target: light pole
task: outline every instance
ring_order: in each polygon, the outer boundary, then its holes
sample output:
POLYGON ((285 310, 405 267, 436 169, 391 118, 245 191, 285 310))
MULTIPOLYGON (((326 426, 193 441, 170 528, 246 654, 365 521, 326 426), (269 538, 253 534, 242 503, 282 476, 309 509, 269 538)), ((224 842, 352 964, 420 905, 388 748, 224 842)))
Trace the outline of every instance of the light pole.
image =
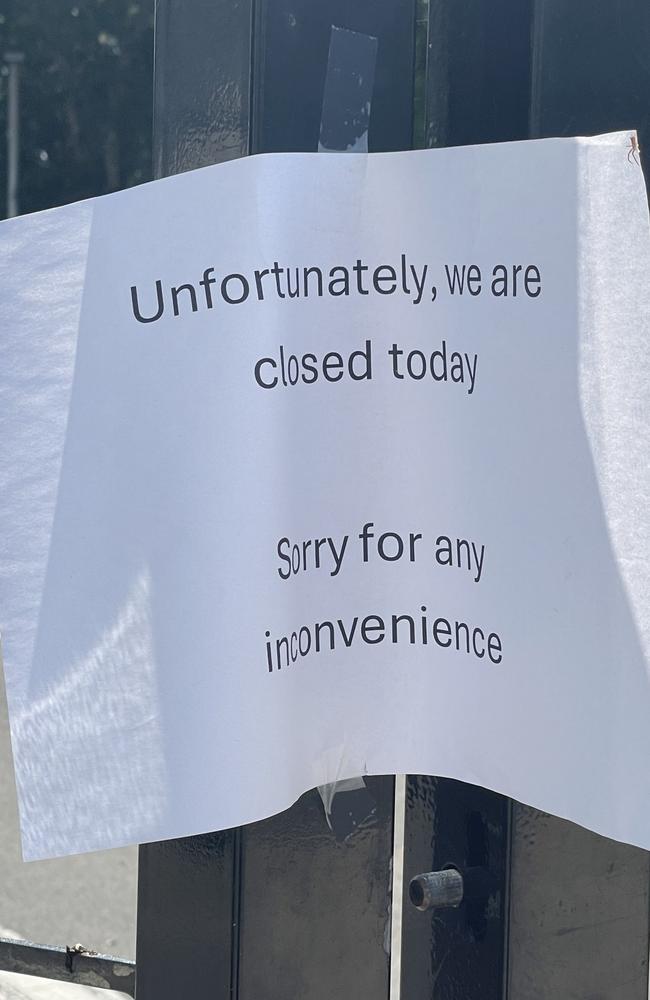
POLYGON ((19 179, 19 145, 20 141, 19 98, 20 66, 24 59, 24 54, 19 52, 9 52, 4 54, 4 61, 8 68, 8 99, 7 122, 7 219, 19 215, 18 201, 19 179))

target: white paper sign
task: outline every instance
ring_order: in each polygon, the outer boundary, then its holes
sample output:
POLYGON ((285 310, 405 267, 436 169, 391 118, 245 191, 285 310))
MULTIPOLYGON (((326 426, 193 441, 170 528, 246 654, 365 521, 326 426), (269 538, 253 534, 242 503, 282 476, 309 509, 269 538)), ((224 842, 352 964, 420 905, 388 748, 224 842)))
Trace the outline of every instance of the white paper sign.
POLYGON ((279 812, 310 787, 369 773, 433 773, 478 783, 616 838, 650 848, 650 351, 648 338, 650 247, 644 177, 629 153, 630 133, 616 135, 367 156, 271 155, 228 163, 0 225, 1 414, 0 613, 25 857, 39 858, 236 826, 279 812))

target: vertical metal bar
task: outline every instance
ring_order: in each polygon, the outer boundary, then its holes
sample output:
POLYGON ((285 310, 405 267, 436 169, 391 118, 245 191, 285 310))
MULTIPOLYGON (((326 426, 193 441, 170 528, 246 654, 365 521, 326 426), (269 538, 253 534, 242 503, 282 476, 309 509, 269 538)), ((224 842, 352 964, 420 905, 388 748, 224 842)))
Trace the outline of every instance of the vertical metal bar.
MULTIPOLYGON (((241 944, 242 908, 243 842, 243 830, 239 828, 232 831, 232 888, 231 892, 232 902, 231 934, 230 945, 231 952, 230 959, 230 997, 235 1000, 239 997, 241 944)), ((226 941, 229 935, 225 935, 226 941)))
MULTIPOLYGON (((241 832, 234 830, 162 843, 142 845, 139 854, 137 954, 137 1000, 178 1000, 181 996, 198 1000, 230 1000, 237 997, 239 951, 241 832)), ((156 0, 153 161, 155 175, 159 177, 248 154, 253 0, 156 0)))
POLYGON ((141 846, 139 856, 136 979, 137 1000, 178 1000, 186 997, 195 1000, 229 1000, 237 994, 232 991, 233 915, 238 888, 235 883, 237 843, 233 830, 141 846))
MULTIPOLYGON (((365 794, 343 793, 337 797, 339 817, 363 805, 346 838, 332 816, 333 831, 317 791, 309 792, 283 814, 237 831, 142 846, 140 853, 138 937, 138 1000, 174 1000, 187 996, 197 1000, 286 1000, 287 995, 314 1000, 353 995, 361 1000, 380 1000, 389 996, 390 904, 394 778, 367 778, 365 794)), ((158 176, 261 151, 317 150, 332 27, 377 38, 377 58, 368 141, 370 150, 409 148, 412 137, 414 0, 265 0, 157 0, 153 163, 158 176)))
POLYGON ((158 0, 156 5, 153 138, 154 175, 160 177, 247 155, 250 151, 250 114, 254 3, 250 0, 158 0))
MULTIPOLYGON (((483 901, 463 902, 459 908, 420 913, 409 902, 404 903, 401 990, 402 1000, 445 1000, 463 996, 463 1000, 501 1000, 504 993, 507 941, 510 801, 490 791, 447 779, 410 776, 407 780, 404 886, 407 892, 410 879, 420 872, 435 871, 447 865, 487 867, 494 883, 491 892, 483 901)), ((522 139, 527 137, 530 90, 530 50, 531 0, 496 0, 488 5, 482 0, 429 0, 424 99, 417 102, 425 121, 415 124, 427 147, 522 139)))
POLYGON ((403 914, 402 965, 402 1000, 450 1000, 459 996, 466 1000, 501 1000, 504 985, 505 955, 504 947, 507 917, 508 824, 509 810, 508 800, 484 789, 454 781, 423 776, 409 776, 407 783, 405 850, 405 888, 417 873, 440 870, 449 865, 461 868, 484 868, 491 874, 492 884, 486 898, 461 903, 459 908, 420 912, 407 902, 403 914))
POLYGON ((393 846, 391 904, 391 960, 389 1000, 401 1000, 403 912, 405 855, 405 831, 407 776, 399 773, 395 779, 394 805, 393 846))
POLYGON ((7 205, 6 212, 7 218, 16 217, 19 213, 19 203, 20 131, 20 110, 19 99, 20 77, 20 66, 24 59, 24 54, 17 52, 9 52, 4 55, 4 61, 8 68, 8 80, 7 125, 6 135, 7 141, 7 205))
POLYGON ((533 0, 493 0, 488 5, 482 0, 466 0, 461 4, 448 0, 429 0, 429 40, 427 74, 426 146, 444 146, 493 142, 527 138, 531 81, 531 27, 533 0))
MULTIPOLYGON (((288 996, 299 996, 305 1000, 329 1000, 333 997, 353 995, 361 1000, 379 1000, 389 992, 390 910, 394 780, 390 777, 365 779, 376 805, 347 840, 339 840, 329 827, 320 796, 311 791, 286 813, 243 830, 244 849, 239 1000, 283 1000, 288 996)), ((255 152, 317 150, 325 116, 330 121, 327 72, 332 40, 341 29, 356 35, 365 60, 375 43, 377 55, 367 144, 370 150, 409 148, 412 140, 412 102, 414 54, 414 1, 406 0, 360 0, 352 6, 347 0, 264 0, 257 10, 258 55, 254 68, 252 147, 255 152)), ((328 129, 328 148, 334 134, 328 129)))

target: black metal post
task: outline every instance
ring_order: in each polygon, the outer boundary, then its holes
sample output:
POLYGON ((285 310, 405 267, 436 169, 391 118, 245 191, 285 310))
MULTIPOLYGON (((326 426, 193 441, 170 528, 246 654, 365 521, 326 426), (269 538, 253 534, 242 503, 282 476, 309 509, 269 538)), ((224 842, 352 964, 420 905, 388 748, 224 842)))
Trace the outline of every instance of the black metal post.
MULTIPOLYGON (((343 792, 335 797, 330 829, 318 791, 309 792, 284 814, 246 828, 141 847, 140 855, 137 970, 137 1000, 230 999, 243 1000, 331 1000, 353 996, 366 1000, 388 998, 394 779, 368 778, 363 795, 343 792)), ((410 148, 413 131, 414 0, 294 0, 157 0, 154 161, 159 176, 260 151, 316 151, 325 129, 327 143, 345 141, 344 130, 328 129, 328 65, 357 40, 369 60, 376 51, 367 142, 370 151, 410 148), (342 49, 332 44, 336 29, 347 31, 342 49)))
MULTIPOLYGON (((466 898, 457 906, 418 911, 412 903, 404 902, 401 968, 401 1000, 455 1000, 500 1000, 504 995, 507 962, 510 800, 481 788, 454 781, 421 776, 407 778, 404 848, 404 881, 406 889, 414 876, 452 866, 462 871, 483 871, 487 887, 479 898, 466 898)), ((432 0, 427 6, 427 41, 420 131, 425 146, 450 146, 528 138, 531 85, 531 48, 532 0, 467 0, 461 4, 451 0, 432 0)))

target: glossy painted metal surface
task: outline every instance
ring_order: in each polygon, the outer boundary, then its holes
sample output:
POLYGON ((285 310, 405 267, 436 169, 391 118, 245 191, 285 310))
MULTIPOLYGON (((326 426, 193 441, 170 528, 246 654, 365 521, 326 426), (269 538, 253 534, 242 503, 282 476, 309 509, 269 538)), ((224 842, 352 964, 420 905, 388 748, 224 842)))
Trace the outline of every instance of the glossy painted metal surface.
POLYGON ((532 38, 533 48, 532 69, 531 136, 592 134, 623 129, 638 129, 642 149, 650 134, 650 7, 642 0, 619 0, 615 3, 594 3, 589 0, 535 0, 535 15, 532 38))
POLYGON ((289 995, 318 1000, 348 997, 351 982, 355 984, 355 995, 369 1000, 388 996, 391 868, 393 817, 393 778, 367 778, 367 784, 376 806, 348 839, 339 840, 329 826, 317 790, 304 795, 290 810, 270 819, 238 830, 143 846, 140 851, 137 973, 137 1000, 170 1000, 177 997, 282 1000, 289 995))
POLYGON ((232 996, 231 984, 237 973, 232 966, 237 936, 237 887, 238 835, 235 830, 141 846, 139 857, 136 986, 138 1000, 169 1000, 181 998, 227 1000, 232 996))
POLYGON ((429 19, 424 143, 427 147, 471 144, 527 138, 530 95, 530 35, 533 0, 462 0, 428 0, 429 19))
POLYGON ((650 855, 644 851, 602 838, 568 822, 517 805, 513 825, 512 884, 510 926, 509 1000, 566 1000, 573 997, 588 1000, 648 1000, 648 917, 650 873, 650 855))
POLYGON ((451 865, 459 869, 482 868, 491 874, 491 886, 484 896, 464 901, 457 907, 421 912, 409 902, 404 903, 402 947, 402 1000, 499 1000, 502 995, 505 963, 504 952, 507 912, 508 800, 485 790, 459 782, 423 776, 409 776, 407 783, 404 865, 405 883, 420 872, 441 869, 451 865))
POLYGON ((346 841, 338 840, 328 826, 318 792, 307 793, 292 809, 271 819, 243 829, 242 912, 238 997, 242 1000, 286 1000, 287 996, 316 1000, 380 1000, 388 997, 389 967, 391 863, 393 826, 393 778, 367 778, 366 783, 377 804, 373 812, 346 841))
POLYGON ((154 174, 163 176, 239 157, 249 152, 250 98, 253 0, 159 0, 156 4, 154 97, 154 174))

